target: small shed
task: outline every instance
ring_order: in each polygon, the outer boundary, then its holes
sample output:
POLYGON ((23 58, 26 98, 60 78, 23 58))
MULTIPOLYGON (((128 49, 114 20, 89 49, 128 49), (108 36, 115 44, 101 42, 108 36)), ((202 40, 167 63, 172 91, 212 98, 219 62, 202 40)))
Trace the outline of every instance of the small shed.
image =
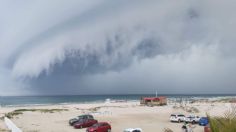
POLYGON ((152 106, 156 106, 167 105, 167 98, 162 96, 163 97, 142 97, 140 101, 140 104, 145 105, 152 106))

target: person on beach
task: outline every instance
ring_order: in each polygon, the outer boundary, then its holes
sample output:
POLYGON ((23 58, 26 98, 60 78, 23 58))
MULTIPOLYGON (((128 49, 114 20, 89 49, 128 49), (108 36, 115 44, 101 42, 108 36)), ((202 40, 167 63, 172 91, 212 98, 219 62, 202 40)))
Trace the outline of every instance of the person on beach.
POLYGON ((189 124, 185 127, 187 128, 187 132, 193 132, 193 129, 197 126, 191 125, 193 124, 189 124))
POLYGON ((187 124, 186 121, 182 127, 182 132, 187 132, 187 124))

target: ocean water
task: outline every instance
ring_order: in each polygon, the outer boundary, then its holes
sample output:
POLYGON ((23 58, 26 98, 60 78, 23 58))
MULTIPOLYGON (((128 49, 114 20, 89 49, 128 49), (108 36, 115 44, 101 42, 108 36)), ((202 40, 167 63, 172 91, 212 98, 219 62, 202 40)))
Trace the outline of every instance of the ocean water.
MULTIPOLYGON (((153 97, 156 95, 146 94, 142 94, 144 95, 138 94, 134 95, 70 95, 50 96, 0 96, 0 106, 3 107, 19 106, 36 105, 44 105, 63 104, 83 103, 90 103, 103 102, 107 99, 109 98, 111 100, 121 100, 132 101, 136 101, 140 100, 141 97, 153 97)), ((176 94, 176 95, 171 94, 173 95, 157 95, 160 96, 165 96, 169 99, 193 99, 197 99, 212 98, 212 99, 216 98, 235 97, 236 97, 236 95, 228 95, 224 94, 220 95, 179 95, 176 94)))

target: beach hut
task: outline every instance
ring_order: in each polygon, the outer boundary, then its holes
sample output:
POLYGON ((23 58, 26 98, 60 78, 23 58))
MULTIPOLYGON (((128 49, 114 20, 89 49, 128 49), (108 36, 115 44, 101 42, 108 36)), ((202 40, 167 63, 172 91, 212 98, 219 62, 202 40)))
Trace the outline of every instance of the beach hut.
POLYGON ((167 98, 162 96, 163 97, 142 97, 140 101, 141 106, 142 105, 155 106, 167 105, 167 98))

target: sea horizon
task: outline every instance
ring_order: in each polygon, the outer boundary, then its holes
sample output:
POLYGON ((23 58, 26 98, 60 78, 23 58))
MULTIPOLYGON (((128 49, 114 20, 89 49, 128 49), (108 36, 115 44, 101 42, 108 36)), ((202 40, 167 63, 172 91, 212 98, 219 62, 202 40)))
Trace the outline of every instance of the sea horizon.
MULTIPOLYGON (((109 95, 107 96, 116 95, 157 95, 154 93, 146 93, 142 94, 138 93, 139 94, 133 93, 125 94, 119 93, 121 94, 41 94, 35 95, 31 94, 33 95, 28 94, 24 95, 0 95, 0 97, 24 97, 39 96, 37 97, 44 96, 98 96, 109 95)), ((156 94, 159 96, 167 96, 171 95, 176 96, 176 95, 181 96, 179 95, 184 96, 202 96, 200 95, 209 96, 229 96, 233 95, 232 96, 236 95, 236 93, 232 94, 233 93, 226 93, 222 94, 218 93, 205 93, 207 94, 203 93, 195 93, 197 94, 186 93, 182 94, 178 93, 171 93, 169 94, 165 93, 163 94, 156 94)))

